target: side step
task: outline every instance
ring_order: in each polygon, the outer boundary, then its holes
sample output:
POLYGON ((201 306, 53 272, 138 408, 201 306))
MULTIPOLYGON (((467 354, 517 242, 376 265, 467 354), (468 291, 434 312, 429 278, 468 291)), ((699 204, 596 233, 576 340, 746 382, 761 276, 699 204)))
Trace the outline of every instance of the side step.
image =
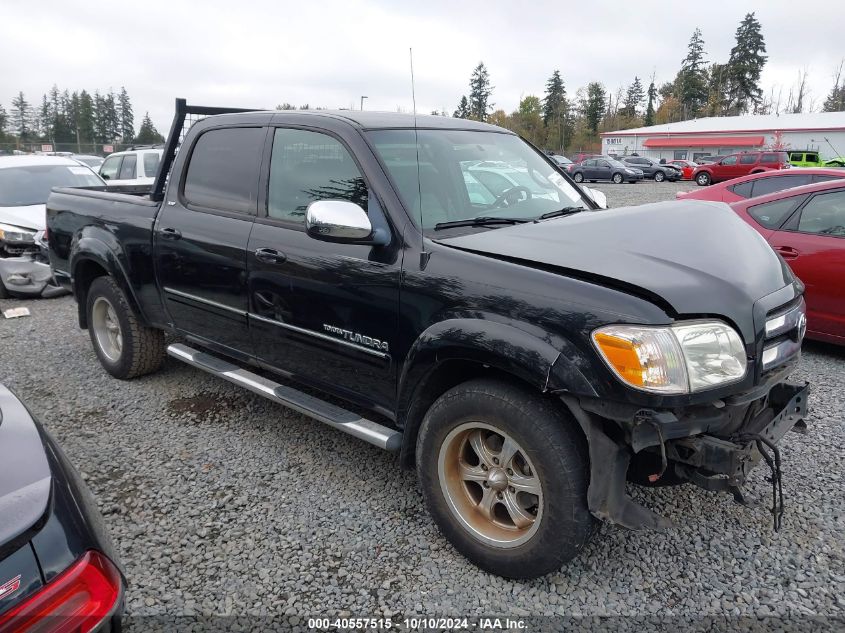
POLYGON ((266 398, 386 450, 395 451, 401 447, 402 433, 361 417, 357 414, 294 389, 277 383, 210 354, 194 349, 183 344, 172 344, 167 347, 167 354, 195 367, 240 386, 266 398))

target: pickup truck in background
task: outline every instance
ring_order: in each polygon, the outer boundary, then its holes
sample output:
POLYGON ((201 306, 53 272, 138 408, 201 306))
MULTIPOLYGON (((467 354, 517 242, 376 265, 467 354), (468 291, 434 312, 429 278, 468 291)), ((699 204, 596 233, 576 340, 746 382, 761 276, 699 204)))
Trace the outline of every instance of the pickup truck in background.
POLYGON ((509 577, 534 577, 553 571, 582 551, 599 519, 631 528, 668 528, 669 520, 634 502, 624 491, 628 479, 647 485, 691 483, 745 500, 743 486, 750 470, 762 459, 771 467, 775 526, 781 516, 779 440, 806 414, 808 385, 786 382, 798 362, 805 325, 803 286, 761 237, 722 203, 677 201, 602 211, 555 162, 508 130, 463 119, 368 112, 251 112, 195 107, 177 99, 177 112, 152 190, 125 192, 103 187, 54 190, 47 204, 50 258, 57 279, 75 293, 80 327, 87 328, 100 363, 114 377, 127 379, 158 370, 166 354, 387 450, 400 451, 402 466, 415 467, 430 513, 450 543, 483 569, 509 577), (204 117, 185 130, 187 116, 204 117), (480 179, 478 165, 494 165, 480 179), (178 340, 166 346, 164 333, 178 340))

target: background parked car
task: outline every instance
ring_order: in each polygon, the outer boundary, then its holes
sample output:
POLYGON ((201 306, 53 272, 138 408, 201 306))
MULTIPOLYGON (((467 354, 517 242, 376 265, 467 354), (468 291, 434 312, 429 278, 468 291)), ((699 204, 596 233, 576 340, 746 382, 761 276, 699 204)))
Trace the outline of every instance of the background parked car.
POLYGON ((0 631, 116 631, 120 629, 125 583, 110 540, 104 529, 102 518, 85 484, 53 439, 12 392, 0 383, 0 558, 0 631))
POLYGON ((730 205, 745 221, 759 232, 783 258, 806 286, 805 295, 807 306, 807 337, 845 345, 845 233, 845 180, 839 179, 785 190, 762 197, 735 202, 730 205))
POLYGON ((96 172, 101 164, 105 161, 101 156, 91 155, 73 154, 69 157, 80 163, 85 165, 89 167, 96 172))
POLYGON ((57 156, 0 156, 0 298, 5 298, 10 294, 48 297, 65 293, 55 282, 47 260, 40 246, 46 223, 45 203, 53 187, 101 186, 105 184, 89 167, 81 165, 73 159, 57 156))
POLYGON ((606 180, 619 184, 626 181, 630 183, 641 181, 644 173, 640 169, 629 167, 622 163, 613 159, 600 157, 588 159, 570 166, 569 173, 575 182, 580 183, 586 180, 593 182, 600 180, 606 180))
POLYGON ((662 165, 657 161, 650 158, 637 156, 626 156, 617 159, 627 166, 634 169, 640 169, 643 173, 644 178, 655 180, 657 182, 661 182, 665 180, 672 181, 680 180, 682 171, 675 166, 667 163, 662 165))
POLYGON ((600 154, 578 152, 572 160, 575 163, 580 163, 587 159, 594 158, 608 158, 600 154))
POLYGON ((681 180, 691 180, 695 169, 698 167, 698 163, 692 161, 679 159, 668 161, 668 164, 673 165, 681 170, 681 180))
POLYGON ((136 149, 115 153, 106 158, 99 169, 100 176, 110 185, 114 186, 137 185, 151 185, 154 180, 163 151, 163 148, 151 148, 136 149))
POLYGON ((701 165, 694 171, 693 178, 699 186, 706 186, 714 183, 768 170, 785 169, 791 167, 786 151, 772 151, 768 152, 749 152, 729 155, 714 163, 701 165))
POLYGON ((549 156, 559 165, 566 168, 574 162, 564 156, 556 154, 553 154, 549 156))
POLYGON ((840 167, 845 166, 845 157, 840 156, 830 159, 824 159, 817 150, 788 150, 789 160, 793 166, 804 167, 840 167))
POLYGON ((789 188, 815 183, 845 178, 845 170, 831 168, 825 169, 813 168, 804 169, 767 171, 727 181, 708 187, 675 194, 678 199, 691 199, 726 202, 727 203, 766 195, 789 188))

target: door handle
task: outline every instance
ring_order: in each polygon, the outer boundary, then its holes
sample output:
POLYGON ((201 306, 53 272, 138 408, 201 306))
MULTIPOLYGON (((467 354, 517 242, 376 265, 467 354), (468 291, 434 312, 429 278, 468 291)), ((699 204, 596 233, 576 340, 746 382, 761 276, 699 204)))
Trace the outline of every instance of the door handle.
POLYGON ((799 251, 793 248, 786 246, 775 246, 774 249, 785 259, 796 259, 799 255, 799 251))
POLYGON ((257 259, 263 262, 271 264, 282 264, 287 260, 287 256, 283 253, 277 250, 269 248, 260 248, 254 251, 254 254, 257 259))
POLYGON ((181 232, 176 229, 168 227, 160 230, 160 235, 163 239, 176 240, 180 239, 182 236, 181 232))

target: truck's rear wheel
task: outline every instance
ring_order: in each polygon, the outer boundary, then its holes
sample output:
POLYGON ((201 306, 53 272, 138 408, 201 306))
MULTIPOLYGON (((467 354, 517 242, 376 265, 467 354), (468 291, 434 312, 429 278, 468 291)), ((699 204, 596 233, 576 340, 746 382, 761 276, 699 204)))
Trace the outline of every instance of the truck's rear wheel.
POLYGON ((539 577, 556 569, 576 556, 592 535, 594 520, 587 507, 588 461, 585 443, 574 420, 537 394, 502 381, 485 379, 467 382, 448 391, 433 404, 423 420, 417 442, 417 470, 430 513, 447 539, 466 557, 483 569, 502 576, 517 578, 539 577))
POLYGON ((131 308, 123 292, 111 277, 102 276, 94 280, 87 295, 86 305, 89 334, 95 351, 101 364, 108 373, 117 378, 128 379, 156 371, 161 365, 165 356, 164 336, 162 331, 143 326, 131 308))

